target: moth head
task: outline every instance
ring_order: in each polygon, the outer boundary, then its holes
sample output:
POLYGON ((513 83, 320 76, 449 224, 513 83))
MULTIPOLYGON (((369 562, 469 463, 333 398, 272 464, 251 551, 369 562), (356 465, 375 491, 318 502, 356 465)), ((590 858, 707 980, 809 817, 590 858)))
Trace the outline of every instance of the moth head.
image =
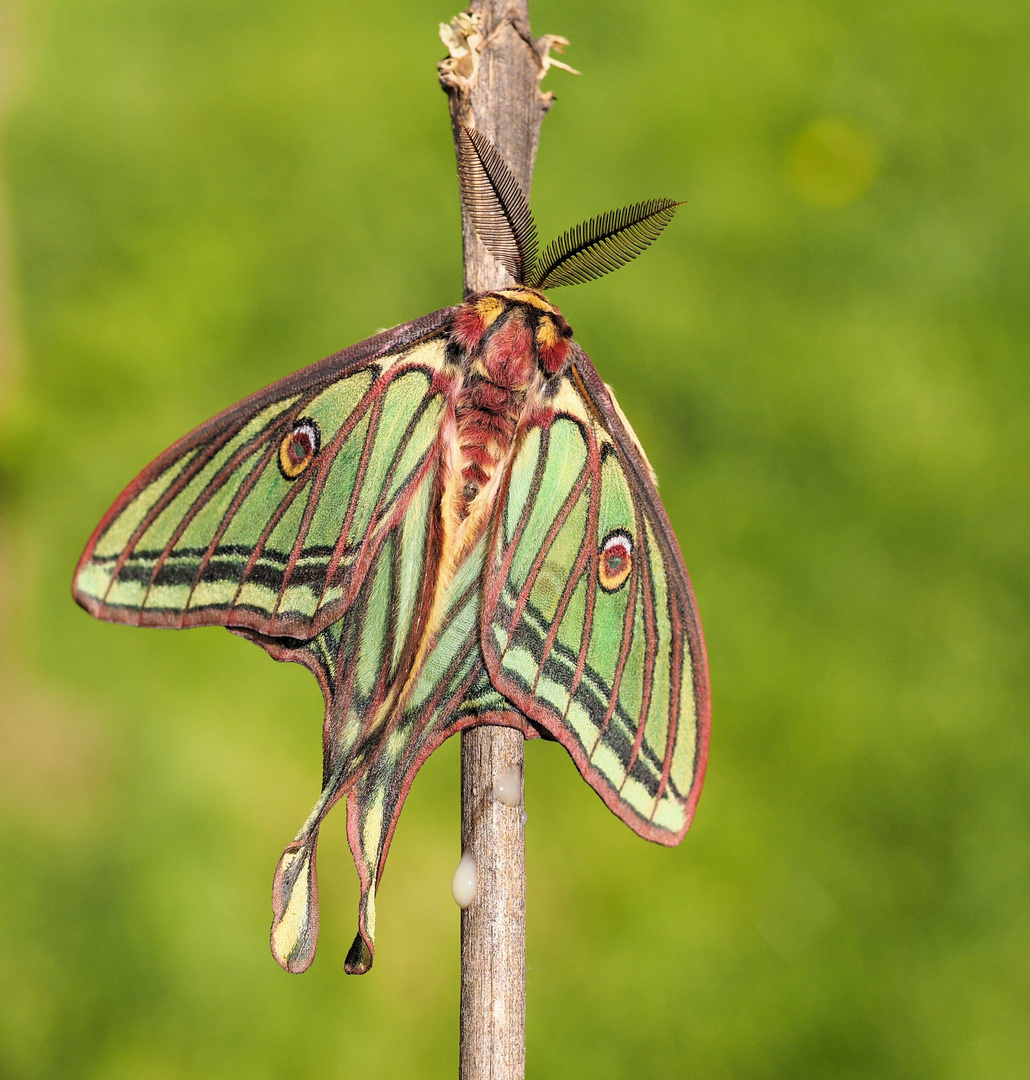
POLYGON ((524 386, 531 374, 533 361, 547 379, 564 369, 571 356, 572 330, 557 307, 551 304, 538 289, 522 288, 473 295, 455 315, 453 336, 469 355, 479 358, 485 375, 503 385, 518 388, 524 386))
POLYGON ((503 290, 495 294, 490 294, 522 309, 522 318, 530 329, 537 363, 545 377, 551 377, 561 371, 569 361, 571 354, 572 329, 563 317, 561 311, 546 298, 541 291, 527 286, 512 290, 503 290))

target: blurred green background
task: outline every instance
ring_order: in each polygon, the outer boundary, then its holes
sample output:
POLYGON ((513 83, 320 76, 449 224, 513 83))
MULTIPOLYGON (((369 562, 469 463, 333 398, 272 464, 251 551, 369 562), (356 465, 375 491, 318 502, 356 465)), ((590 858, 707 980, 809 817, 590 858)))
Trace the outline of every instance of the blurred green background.
MULTIPOLYGON (((687 201, 662 240, 627 271, 555 297, 642 437, 693 576, 708 642, 713 690, 713 752, 695 826, 679 850, 640 841, 602 806, 555 744, 528 747, 529 1077, 1024 1078, 1030 1074, 1030 743, 1027 733, 1030 327, 1030 7, 1022 0, 872 2, 532 0, 533 31, 567 35, 579 78, 554 70, 543 83, 560 97, 544 126, 533 200, 545 236, 610 206, 665 193, 687 201)), ((98 518, 129 478, 180 434, 248 392, 377 330, 458 300, 461 280, 458 203, 445 100, 436 83, 437 23, 456 14, 445 2, 315 0, 5 0, 0 27, 3 107, 0 765, 0 1076, 8 1080, 448 1076, 457 1068, 458 919, 448 885, 459 851, 456 740, 423 768, 401 820, 380 896, 376 968, 364 979, 343 976, 357 893, 340 810, 322 833, 322 938, 315 966, 300 978, 281 973, 267 951, 272 868, 318 793, 321 702, 314 680, 222 631, 142 632, 91 621, 68 597, 72 566, 98 518)))

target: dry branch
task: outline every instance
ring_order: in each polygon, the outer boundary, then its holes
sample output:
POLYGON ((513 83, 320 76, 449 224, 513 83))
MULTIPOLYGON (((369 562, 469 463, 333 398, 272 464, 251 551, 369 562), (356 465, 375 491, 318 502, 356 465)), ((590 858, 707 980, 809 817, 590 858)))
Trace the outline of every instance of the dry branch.
MULTIPOLYGON (((460 1080, 522 1080, 525 1073, 525 896, 524 819, 521 806, 508 806, 490 797, 498 774, 513 765, 523 774, 523 734, 507 727, 485 726, 462 733, 462 841, 474 858, 478 879, 477 897, 461 916, 460 1080)), ((551 95, 541 93, 539 83, 549 64, 549 49, 564 42, 551 36, 534 40, 529 31, 528 0, 474 0, 469 9, 440 30, 450 55, 439 66, 441 83, 448 94, 456 148, 461 125, 476 128, 490 139, 513 170, 528 198, 542 120, 551 103, 551 95)), ((463 209, 464 290, 466 294, 512 284, 507 272, 485 249, 463 209)))

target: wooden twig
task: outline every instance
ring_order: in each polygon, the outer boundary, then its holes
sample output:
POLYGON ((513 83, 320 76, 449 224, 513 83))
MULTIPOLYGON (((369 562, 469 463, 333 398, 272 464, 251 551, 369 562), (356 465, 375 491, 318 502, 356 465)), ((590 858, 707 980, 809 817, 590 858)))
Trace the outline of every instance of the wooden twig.
MULTIPOLYGON (((475 864, 478 883, 476 898, 461 915, 460 1080, 522 1080, 525 1073, 525 903, 524 816, 521 805, 509 806, 491 797, 497 777, 512 766, 523 776, 523 734, 512 729, 487 725, 461 734, 462 842, 475 864)), ((461 124, 477 128, 495 144, 529 195, 541 121, 552 101, 539 90, 553 38, 533 39, 529 31, 528 0, 474 0, 470 8, 440 31, 451 55, 440 64, 440 81, 448 93, 455 141, 461 124)), ((512 280, 479 240, 467 215, 463 214, 464 286, 465 294, 510 285, 512 280)))

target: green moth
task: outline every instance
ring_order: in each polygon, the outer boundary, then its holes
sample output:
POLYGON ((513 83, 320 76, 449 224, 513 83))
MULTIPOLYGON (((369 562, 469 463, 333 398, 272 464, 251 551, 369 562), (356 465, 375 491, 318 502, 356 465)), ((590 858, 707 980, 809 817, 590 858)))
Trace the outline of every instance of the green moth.
POLYGON ((284 969, 302 972, 314 958, 318 926, 316 847, 320 823, 338 798, 346 797, 348 837, 360 880, 358 932, 345 963, 348 973, 367 972, 373 957, 376 889, 406 792, 426 756, 455 731, 477 724, 504 725, 559 741, 609 808, 642 837, 668 845, 680 842, 693 816, 706 764, 710 709, 706 656, 691 585, 646 458, 617 404, 544 289, 594 279, 630 260, 655 239, 676 211, 673 200, 652 200, 597 217, 562 235, 538 255, 535 226, 522 190, 492 144, 476 130, 463 129, 458 154, 462 195, 480 237, 516 282, 380 334, 264 388, 193 431, 156 459, 123 492, 96 528, 74 573, 73 596, 92 615, 118 623, 166 627, 221 625, 261 646, 276 660, 304 663, 316 676, 325 698, 323 785, 316 806, 279 861, 273 888, 272 952, 284 969))

